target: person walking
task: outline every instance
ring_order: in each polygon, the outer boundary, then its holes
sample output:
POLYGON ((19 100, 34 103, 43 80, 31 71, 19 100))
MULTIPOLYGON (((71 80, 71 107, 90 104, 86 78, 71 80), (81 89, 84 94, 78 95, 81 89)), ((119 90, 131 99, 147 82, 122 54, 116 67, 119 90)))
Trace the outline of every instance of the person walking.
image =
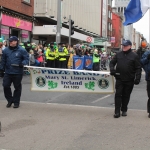
POLYGON ((142 55, 141 59, 141 63, 143 70, 144 68, 145 74, 145 79, 147 83, 147 93, 148 97, 147 106, 148 117, 150 118, 150 50, 147 49, 143 55, 142 55))
POLYGON ((119 118, 120 116, 120 111, 122 111, 122 116, 127 116, 127 112, 128 106, 127 108, 130 98, 130 96, 134 86, 134 84, 137 85, 140 83, 141 75, 141 71, 142 71, 139 57, 138 56, 138 55, 131 50, 132 44, 130 40, 124 40, 122 46, 123 46, 122 51, 118 52, 110 62, 110 75, 114 76, 116 79, 116 83, 115 87, 116 91, 115 96, 115 111, 114 118, 119 118))
POLYGON ((20 100, 22 89, 22 85, 21 83, 23 75, 23 69, 24 65, 28 65, 29 63, 29 55, 26 50, 22 48, 22 47, 18 45, 18 38, 15 36, 11 36, 9 39, 9 46, 4 49, 2 56, 2 60, 1 64, 0 69, 1 72, 5 72, 3 80, 3 84, 4 92, 5 97, 8 102, 9 103, 5 106, 8 108, 14 103, 14 108, 18 108, 20 104, 20 100), (13 93, 12 95, 11 85, 13 82, 14 88, 15 89, 13 93))

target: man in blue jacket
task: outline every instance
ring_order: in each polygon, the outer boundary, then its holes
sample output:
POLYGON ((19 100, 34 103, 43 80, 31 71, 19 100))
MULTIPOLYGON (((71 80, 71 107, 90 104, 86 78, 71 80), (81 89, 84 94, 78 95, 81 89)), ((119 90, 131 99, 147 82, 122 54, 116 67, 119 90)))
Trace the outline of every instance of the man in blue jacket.
POLYGON ((147 93, 148 97, 147 108, 147 112, 149 113, 148 117, 150 118, 150 50, 147 50, 142 56, 141 60, 142 68, 144 69, 145 73, 145 79, 147 82, 147 93))
POLYGON ((23 75, 23 69, 24 65, 28 65, 29 61, 29 56, 26 50, 20 46, 18 44, 18 38, 15 36, 11 36, 9 39, 9 47, 5 48, 5 50, 2 55, 2 60, 0 68, 0 72, 5 72, 3 80, 3 85, 5 98, 7 99, 8 103, 6 106, 7 108, 11 107, 12 103, 14 103, 14 108, 18 108, 19 107, 21 94, 22 89, 22 85, 21 83, 23 75), (13 84, 15 89, 13 93, 12 95, 11 86, 12 82, 13 84))

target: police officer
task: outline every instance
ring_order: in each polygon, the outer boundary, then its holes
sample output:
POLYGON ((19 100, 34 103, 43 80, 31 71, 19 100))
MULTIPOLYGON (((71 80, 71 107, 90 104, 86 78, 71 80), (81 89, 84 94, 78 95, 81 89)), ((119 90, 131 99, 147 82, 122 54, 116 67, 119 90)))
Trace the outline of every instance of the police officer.
POLYGON ((68 51, 67 48, 66 48, 64 43, 59 43, 58 53, 59 59, 59 68, 66 68, 66 56, 68 55, 68 51))
POLYGON ((48 61, 47 67, 54 68, 55 68, 55 63, 56 55, 55 57, 56 53, 56 52, 54 48, 54 42, 51 42, 50 44, 50 48, 47 49, 46 53, 46 57, 48 61))
POLYGON ((138 55, 131 50, 132 44, 130 40, 124 40, 122 46, 123 44, 123 51, 118 52, 111 61, 110 64, 110 74, 116 78, 116 84, 115 89, 116 87, 115 100, 115 111, 114 118, 119 118, 120 116, 120 109, 122 112, 122 116, 127 116, 127 107, 130 99, 130 95, 132 91, 134 84, 137 85, 139 84, 141 77, 141 66, 140 61, 138 55))
POLYGON ((15 36, 11 36, 9 39, 9 47, 5 48, 5 49, 3 52, 2 59, 2 63, 0 67, 0 71, 2 72, 6 71, 5 72, 3 80, 3 84, 4 92, 5 97, 8 102, 9 103, 5 106, 8 108, 14 103, 14 108, 18 108, 20 104, 20 99, 21 95, 22 87, 21 83, 23 75, 23 69, 24 65, 28 65, 29 61, 29 56, 26 50, 22 48, 22 47, 18 45, 18 38, 15 36), (13 83, 15 89, 13 93, 12 94, 11 88, 11 84, 13 83))
POLYGON ((99 50, 95 49, 93 55, 93 71, 99 71, 99 68, 100 56, 98 53, 98 51, 99 50))
POLYGON ((148 97, 147 106, 147 112, 149 113, 148 117, 150 118, 150 50, 146 49, 148 50, 142 55, 141 62, 143 68, 145 72, 145 79, 147 83, 147 93, 148 97))

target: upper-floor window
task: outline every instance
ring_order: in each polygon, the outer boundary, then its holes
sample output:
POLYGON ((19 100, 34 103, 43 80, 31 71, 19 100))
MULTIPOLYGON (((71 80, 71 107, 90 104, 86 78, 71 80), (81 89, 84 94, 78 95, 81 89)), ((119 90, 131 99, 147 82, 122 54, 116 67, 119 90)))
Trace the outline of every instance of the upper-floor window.
POLYGON ((30 3, 30 0, 23 0, 23 2, 30 3))

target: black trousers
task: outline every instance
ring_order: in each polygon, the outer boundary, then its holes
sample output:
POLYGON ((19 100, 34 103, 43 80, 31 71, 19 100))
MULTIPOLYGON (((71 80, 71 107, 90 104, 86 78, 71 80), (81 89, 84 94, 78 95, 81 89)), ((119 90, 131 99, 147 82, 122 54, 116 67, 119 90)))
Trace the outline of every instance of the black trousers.
POLYGON ((147 112, 150 113, 150 81, 147 81, 147 93, 148 97, 147 106, 147 112))
POLYGON ((17 105, 21 104, 20 103, 20 99, 22 90, 22 85, 21 83, 23 75, 21 74, 15 74, 17 75, 13 74, 5 74, 3 79, 3 83, 4 93, 5 97, 8 102, 12 102, 17 105), (11 84, 13 83, 15 89, 12 95, 11 84))
POLYGON ((55 68, 55 60, 47 60, 47 67, 54 68, 55 68))
POLYGON ((93 63, 93 71, 99 71, 99 62, 95 63, 93 63))
POLYGON ((59 68, 66 69, 66 60, 64 61, 59 61, 59 68))
POLYGON ((115 89, 116 87, 115 100, 115 113, 120 113, 120 110, 123 111, 127 112, 128 106, 127 108, 130 98, 130 96, 134 86, 134 81, 122 81, 117 79, 116 82, 115 89))

